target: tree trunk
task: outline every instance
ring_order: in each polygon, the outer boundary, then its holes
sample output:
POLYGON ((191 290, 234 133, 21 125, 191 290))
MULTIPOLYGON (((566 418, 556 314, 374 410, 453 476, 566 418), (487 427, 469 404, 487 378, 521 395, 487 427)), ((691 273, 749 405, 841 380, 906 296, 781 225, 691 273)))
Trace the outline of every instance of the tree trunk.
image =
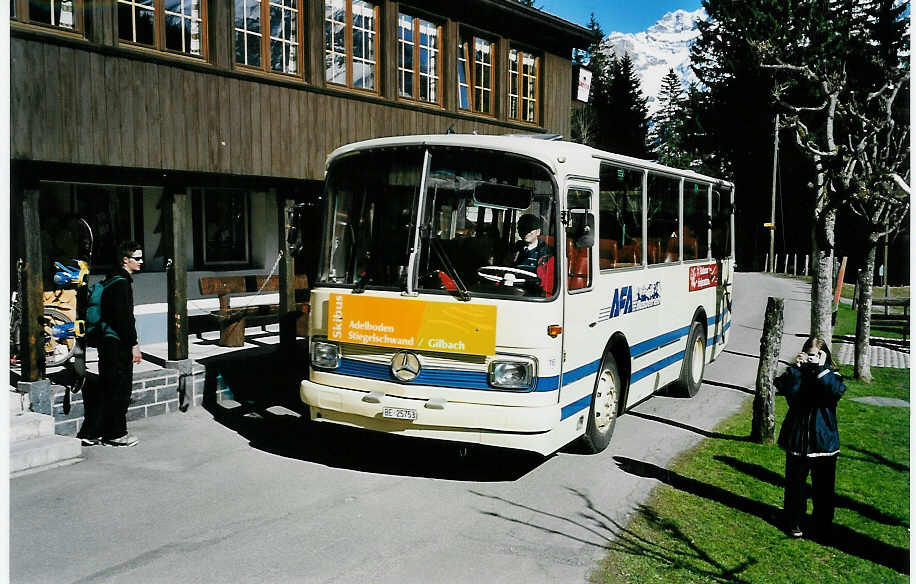
POLYGON ((877 246, 877 238, 871 235, 868 239, 865 260, 865 268, 859 272, 858 288, 859 292, 859 297, 856 330, 854 374, 856 379, 868 383, 872 381, 870 369, 870 334, 874 271, 877 246))
POLYGON ((784 299, 769 297, 768 299, 760 345, 760 354, 756 384, 756 390, 753 406, 753 413, 751 435, 752 440, 759 443, 773 443, 775 439, 775 388, 773 382, 777 366, 784 326, 784 299))
POLYGON ((814 214, 815 226, 812 232, 812 277, 810 334, 830 343, 832 339, 833 329, 832 323, 833 277, 831 254, 834 248, 834 233, 836 217, 835 209, 824 209, 824 203, 825 197, 821 197, 814 214))

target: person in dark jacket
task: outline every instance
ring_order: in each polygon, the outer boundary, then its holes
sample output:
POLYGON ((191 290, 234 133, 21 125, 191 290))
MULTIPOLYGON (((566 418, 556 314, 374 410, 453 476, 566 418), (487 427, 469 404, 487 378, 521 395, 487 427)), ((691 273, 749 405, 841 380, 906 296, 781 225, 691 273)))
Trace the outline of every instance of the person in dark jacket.
POLYGON ((137 242, 130 241, 120 244, 118 254, 118 268, 106 278, 115 280, 106 287, 101 300, 101 319, 110 326, 115 335, 103 337, 98 348, 99 360, 99 384, 95 387, 87 387, 84 391, 84 422, 77 436, 81 438, 84 447, 102 443, 113 446, 135 446, 140 440, 127 433, 126 415, 132 391, 133 365, 142 361, 135 324, 132 274, 140 270, 143 264, 143 251, 137 242))
POLYGON ((543 223, 539 216, 526 213, 519 218, 516 226, 518 234, 521 239, 514 244, 513 251, 513 265, 518 269, 524 270, 536 274, 540 261, 548 255, 547 244, 540 239, 543 223))
POLYGON ((781 428, 777 442, 786 452, 784 506, 787 533, 794 538, 803 536, 801 528, 807 505, 805 486, 808 473, 812 474, 814 536, 822 538, 828 537, 834 516, 834 497, 836 466, 840 446, 835 407, 847 388, 833 365, 828 346, 820 338, 810 337, 793 363, 775 382, 777 389, 786 398, 789 408, 781 428))

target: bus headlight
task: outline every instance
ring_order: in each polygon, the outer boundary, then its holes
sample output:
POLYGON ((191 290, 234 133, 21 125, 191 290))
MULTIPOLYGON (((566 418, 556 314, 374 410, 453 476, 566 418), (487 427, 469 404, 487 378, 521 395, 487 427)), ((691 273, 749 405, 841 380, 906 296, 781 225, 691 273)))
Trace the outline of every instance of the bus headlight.
POLYGON ((526 389, 530 388, 533 377, 533 365, 531 362, 519 361, 494 361, 490 363, 488 371, 488 380, 490 385, 497 388, 512 389, 526 389))
POLYGON ((339 349, 336 343, 320 340, 313 340, 311 347, 311 364, 316 367, 324 369, 336 369, 339 365, 339 349))

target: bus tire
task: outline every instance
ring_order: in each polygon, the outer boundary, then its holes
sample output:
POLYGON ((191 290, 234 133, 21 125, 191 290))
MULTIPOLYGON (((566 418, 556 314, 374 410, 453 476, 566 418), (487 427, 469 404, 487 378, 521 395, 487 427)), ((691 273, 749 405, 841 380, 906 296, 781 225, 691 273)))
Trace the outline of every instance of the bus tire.
POLYGON ((705 357, 706 341, 703 326, 695 321, 691 326, 685 351, 679 380, 676 382, 681 394, 687 397, 693 397, 698 393, 701 387, 705 368, 705 357))
POLYGON ((621 383, 616 362, 612 354, 608 353, 603 359, 596 380, 593 392, 585 434, 581 437, 581 443, 585 450, 594 454, 602 452, 608 446, 615 428, 621 390, 621 383))

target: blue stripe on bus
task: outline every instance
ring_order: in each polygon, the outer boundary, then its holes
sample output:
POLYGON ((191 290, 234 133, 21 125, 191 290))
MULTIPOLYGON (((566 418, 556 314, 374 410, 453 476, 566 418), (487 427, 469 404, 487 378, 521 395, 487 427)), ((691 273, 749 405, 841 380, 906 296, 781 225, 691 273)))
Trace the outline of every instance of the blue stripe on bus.
POLYGON ((565 406, 561 410, 561 420, 564 420, 569 417, 590 406, 593 395, 589 394, 565 406))
POLYGON ((682 360, 685 354, 684 350, 660 360, 631 374, 631 383, 634 383, 670 365, 682 360))
MULTIPOLYGON (((446 369, 423 368, 413 384, 469 389, 495 390, 489 385, 487 373, 446 369)), ((388 365, 343 358, 334 373, 374 380, 393 381, 388 365)), ((678 340, 688 334, 689 326, 667 332, 637 344, 631 348, 631 357, 635 359, 656 349, 678 340)), ((683 351, 677 354, 667 357, 633 373, 631 377, 631 384, 682 359, 684 355, 683 351)), ((574 383, 597 372, 601 361, 596 360, 564 373, 563 378, 563 386, 574 383)), ((537 377, 533 384, 533 391, 544 392, 557 390, 560 385, 559 376, 537 377)), ((728 330, 732 324, 730 320, 723 328, 723 332, 728 330)), ((707 318, 708 324, 714 324, 716 317, 707 318)), ((715 338, 707 340, 707 345, 714 344, 715 338)), ((717 316, 724 319, 724 312, 717 316)), ((575 404, 569 404, 564 410, 575 404)))
MULTIPOLYGON (((426 385, 465 389, 497 390, 488 384, 488 373, 436 368, 423 368, 411 385, 426 385)), ((395 381, 392 376, 388 365, 368 362, 352 359, 342 358, 338 368, 333 373, 361 378, 384 381, 395 381)), ((559 376, 535 378, 534 383, 534 391, 541 392, 557 390, 559 386, 559 376)))
POLYGON ((690 327, 686 326, 663 334, 652 338, 632 346, 631 351, 631 358, 637 358, 654 350, 660 347, 668 344, 680 339, 688 334, 690 327))
MULTIPOLYGON (((631 377, 631 383, 638 381, 653 373, 654 373, 682 360, 685 353, 682 351, 678 353, 662 359, 648 366, 633 373, 631 377)), ((593 395, 589 394, 561 408, 561 421, 590 406, 593 395)), ((595 364, 599 363, 596 360, 595 364)), ((583 369, 583 366, 578 369, 583 369)))

